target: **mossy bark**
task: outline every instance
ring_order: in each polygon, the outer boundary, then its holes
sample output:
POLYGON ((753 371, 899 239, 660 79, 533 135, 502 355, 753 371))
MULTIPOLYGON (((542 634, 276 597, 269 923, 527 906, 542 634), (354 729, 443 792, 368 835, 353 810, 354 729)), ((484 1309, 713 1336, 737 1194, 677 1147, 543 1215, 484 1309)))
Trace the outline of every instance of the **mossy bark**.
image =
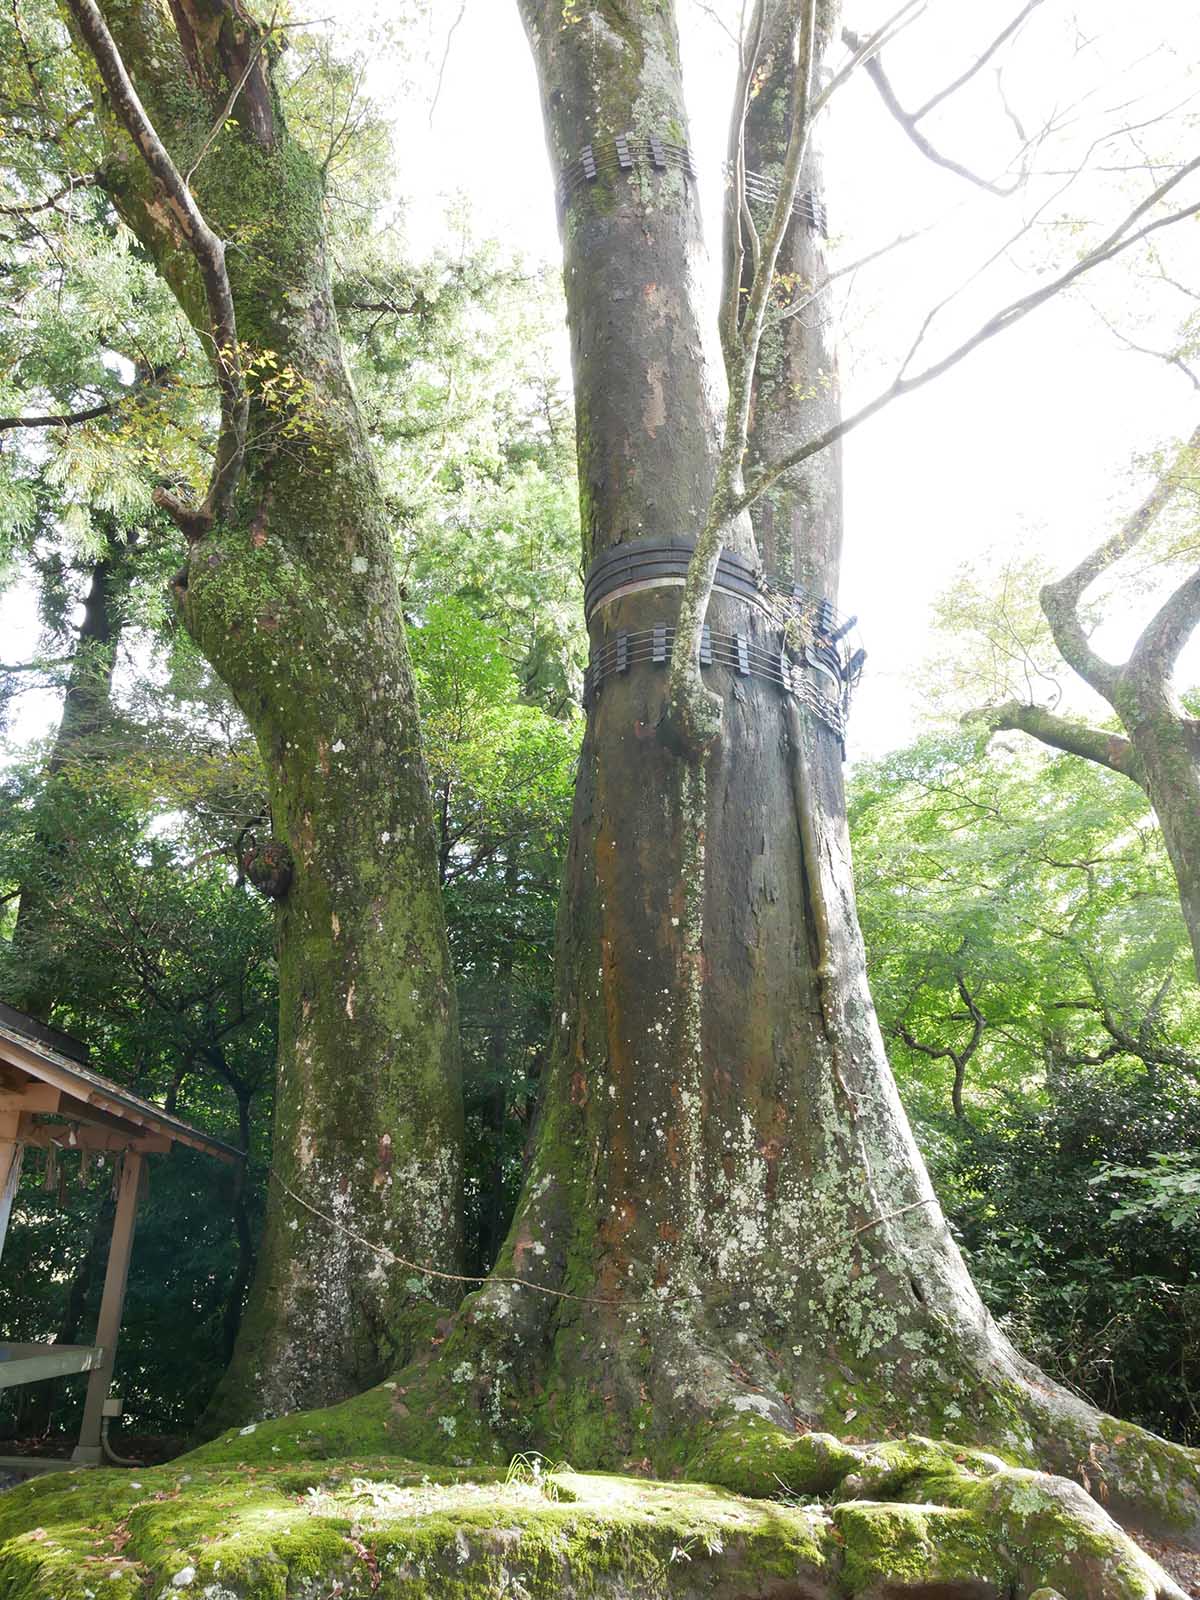
POLYGON ((1154 671, 1155 663, 1135 660, 1122 673, 1113 700, 1144 776, 1144 786, 1161 827, 1164 844, 1177 884, 1182 913, 1192 947, 1198 982, 1200 978, 1200 731, 1194 719, 1189 718, 1170 687, 1169 672, 1154 671))
POLYGON ((1107 695, 1128 737, 1071 720, 1039 706, 1010 702, 977 714, 992 730, 1021 730, 1045 745, 1088 759, 1130 779, 1143 790, 1154 809, 1177 886, 1180 906, 1200 980, 1200 725, 1189 717, 1171 688, 1170 671, 1152 657, 1133 660, 1092 685, 1107 695))
MULTIPOLYGON (((203 213, 224 244, 251 402, 244 471, 229 515, 192 539, 176 587, 184 622, 250 722, 266 769, 275 839, 290 853, 293 876, 279 908, 280 1031, 272 1178, 265 1238, 233 1364, 218 1397, 214 1422, 333 1401, 363 1388, 409 1352, 414 1327, 425 1327, 441 1291, 380 1259, 377 1250, 453 1268, 460 1248, 461 1103, 455 1013, 415 699, 404 639, 389 523, 362 419, 342 355, 325 254, 321 171, 288 133, 257 27, 235 0, 180 0, 167 10, 146 0, 111 0, 104 13, 156 130, 191 185, 203 213), (245 85, 225 125, 205 147, 236 83, 245 85)), ((104 184, 207 343, 212 343, 196 264, 142 160, 96 90, 109 141, 104 184)))
MULTIPOLYGON (((383 1434, 411 1454, 466 1460, 533 1444, 578 1464, 681 1470, 715 1425, 750 1415, 781 1439, 804 1427, 934 1433, 1099 1482, 1127 1516, 1200 1535, 1196 1455, 1115 1424, 1047 1380, 1013 1350, 982 1305, 938 1205, 897 1095, 870 997, 854 903, 838 739, 764 679, 713 667, 707 681, 723 698, 721 737, 702 762, 681 759, 661 736, 666 673, 643 661, 606 680, 591 708, 581 758, 559 933, 557 1024, 530 1176, 496 1272, 429 1363, 398 1376, 383 1434)), ((716 461, 719 384, 698 306, 702 248, 694 192, 680 173, 605 172, 568 201, 562 229, 576 389, 586 560, 627 538, 695 532, 716 461)), ((533 46, 555 166, 627 129, 687 137, 671 6, 526 4, 522 7, 533 46)), ((832 352, 824 324, 795 319, 765 372, 755 449, 806 421, 794 408, 837 405, 832 352)), ((832 592, 842 536, 836 462, 790 484, 773 533, 812 588, 832 592)), ((592 616, 593 644, 673 619, 679 591, 658 586, 616 596, 592 616)), ((754 159, 767 170, 794 52, 784 39, 762 92, 754 159)), ((754 605, 714 593, 710 623, 777 651, 780 635, 754 605)), ((791 267, 816 279, 822 270, 815 238, 795 235, 791 267)))

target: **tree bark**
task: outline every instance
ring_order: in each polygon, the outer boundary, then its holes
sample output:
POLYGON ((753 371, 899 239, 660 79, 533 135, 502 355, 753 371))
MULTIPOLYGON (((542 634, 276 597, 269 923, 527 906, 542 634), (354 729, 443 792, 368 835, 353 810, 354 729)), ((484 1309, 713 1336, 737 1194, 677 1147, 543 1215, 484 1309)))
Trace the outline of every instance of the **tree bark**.
MULTIPOLYGON (((279 1061, 270 1203, 256 1274, 234 1359, 207 1424, 325 1404, 362 1389, 403 1356, 447 1288, 417 1285, 404 1269, 381 1270, 362 1239, 384 1244, 399 1257, 453 1267, 460 1252, 461 1100, 455 1017, 424 764, 396 584, 390 525, 355 395, 344 364, 325 255, 321 172, 289 135, 270 76, 271 46, 237 0, 177 0, 167 13, 147 0, 110 0, 103 13, 146 113, 213 233, 207 255, 195 251, 196 224, 165 182, 144 136, 131 144, 129 101, 106 80, 95 87, 109 152, 102 177, 120 213, 154 259, 215 360, 226 419, 237 416, 236 369, 243 371, 249 399, 243 470, 189 520, 173 506, 190 542, 176 589, 185 624, 249 721, 266 767, 275 840, 291 854, 292 880, 279 904, 279 1061), (222 255, 241 349, 214 349, 213 305, 220 301, 222 255)), ((238 463, 236 442, 222 445, 226 463, 238 463)), ((79 45, 90 70, 101 56, 79 45)))
MULTIPOLYGON (((810 1426, 875 1434, 907 1429, 988 1444, 1072 1473, 1090 1461, 1114 1504, 1149 1522, 1164 1517, 1164 1499, 1135 1470, 1146 1455, 1171 1479, 1174 1525, 1200 1533, 1194 1458, 1133 1429, 1120 1431, 1019 1357, 983 1308, 937 1203, 895 1089, 872 1004, 854 903, 838 737, 771 680, 717 663, 705 675, 723 702, 720 737, 701 761, 680 757, 662 737, 667 672, 631 647, 629 665, 594 685, 580 764, 559 934, 557 1024, 530 1177, 492 1281, 471 1301, 433 1366, 414 1376, 393 1435, 414 1454, 429 1450, 427 1415, 455 1413, 455 1450, 537 1443, 575 1462, 641 1464, 727 1482, 810 1426), (492 1428, 463 1435, 458 1396, 492 1428)), ((647 163, 605 168, 566 200, 562 238, 576 387, 586 561, 623 542, 695 531, 717 454, 719 374, 710 362, 694 289, 702 275, 699 225, 691 182, 647 163)), ((521 0, 538 70, 552 158, 559 169, 621 133, 687 139, 672 8, 642 0, 621 5, 521 0)), ((842 537, 835 461, 789 485, 767 523, 777 556, 831 593, 842 537)), ((795 319, 757 400, 756 445, 795 422, 782 397, 836 408, 836 385, 824 328, 795 319)), ((593 653, 675 619, 679 590, 662 584, 617 592, 590 617, 593 653)), ((758 605, 717 589, 708 622, 778 656, 781 629, 758 605)), ((760 89, 763 166, 794 57, 794 17, 760 89)), ((790 261, 816 275, 816 242, 796 240, 790 261)))

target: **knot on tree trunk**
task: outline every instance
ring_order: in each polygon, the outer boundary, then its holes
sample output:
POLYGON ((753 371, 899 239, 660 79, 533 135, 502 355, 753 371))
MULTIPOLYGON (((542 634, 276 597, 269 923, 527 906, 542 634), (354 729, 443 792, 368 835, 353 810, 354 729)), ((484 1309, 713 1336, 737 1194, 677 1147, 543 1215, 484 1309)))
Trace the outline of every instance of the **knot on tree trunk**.
POLYGON ((660 741, 677 756, 693 762, 701 761, 720 736, 723 712, 722 702, 719 696, 702 685, 697 673, 695 683, 689 683, 683 691, 669 694, 657 731, 660 741))
POLYGON ((254 842, 243 852, 240 862, 242 875, 263 895, 277 901, 282 900, 287 894, 293 880, 294 864, 292 854, 286 845, 279 841, 271 840, 261 846, 254 842))

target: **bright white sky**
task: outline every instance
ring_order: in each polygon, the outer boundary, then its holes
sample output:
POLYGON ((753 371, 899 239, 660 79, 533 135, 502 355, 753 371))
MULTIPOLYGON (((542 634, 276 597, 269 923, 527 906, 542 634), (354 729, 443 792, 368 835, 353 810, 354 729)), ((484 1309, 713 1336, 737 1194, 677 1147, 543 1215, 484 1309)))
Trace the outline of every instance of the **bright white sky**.
MULTIPOLYGON (((1035 313, 922 393, 897 403, 846 441, 847 537, 841 609, 858 613, 870 661, 852 719, 851 754, 879 754, 912 738, 926 713, 911 680, 930 651, 930 606, 962 564, 1023 539, 1065 571, 1145 492, 1131 465, 1136 456, 1192 429, 1197 395, 1179 371, 1122 347, 1080 296, 1035 313)), ((465 0, 431 121, 432 84, 463 0, 433 0, 423 42, 427 64, 402 91, 395 53, 370 28, 393 8, 378 0, 312 0, 319 14, 334 15, 339 46, 367 49, 373 60, 370 90, 396 120, 397 183, 411 242, 420 250, 436 243, 446 202, 466 196, 480 236, 494 236, 532 260, 558 259, 553 190, 532 66, 514 0, 465 0)), ((828 202, 836 265, 938 218, 947 218, 933 233, 858 276, 845 308, 843 375, 850 407, 885 383, 928 309, 969 275, 1063 179, 1035 176, 1019 199, 1003 204, 932 166, 911 147, 861 75, 834 98, 825 127, 828 202)), ((1105 165, 1192 158, 1199 132, 1193 63, 1200 61, 1200 19, 1189 0, 1086 0, 1075 23, 1069 0, 1045 0, 1007 61, 1004 97, 1030 132, 1056 107, 1068 125, 1033 164, 1065 169, 1102 129, 1185 109, 1093 157, 1105 165)), ((903 101, 912 106, 955 76, 1016 12, 1020 0, 930 0, 926 12, 885 56, 903 101)), ((693 0, 681 0, 694 145, 705 180, 703 206, 715 255, 732 57, 728 42, 693 0)), ((925 126, 930 137, 978 170, 995 175, 1008 159, 1015 134, 990 68, 925 126)), ((948 315, 947 336, 962 336, 995 307, 1032 287, 1035 271, 1069 260, 1078 239, 1059 226, 1034 232, 948 315)), ((1138 342, 1166 347, 1192 304, 1109 268, 1087 291, 1138 342)), ((1080 184, 1046 217, 1119 218, 1154 179, 1140 171, 1080 184)), ((1194 221, 1174 229, 1166 243, 1175 275, 1200 290, 1194 221)), ((894 8, 875 0, 846 0, 846 20, 863 35, 894 8)), ((1098 640, 1113 656, 1124 653, 1137 619, 1126 612, 1098 640)), ((33 733, 49 707, 29 705, 17 731, 33 733)), ((1186 670, 1200 679, 1196 651, 1186 670)))

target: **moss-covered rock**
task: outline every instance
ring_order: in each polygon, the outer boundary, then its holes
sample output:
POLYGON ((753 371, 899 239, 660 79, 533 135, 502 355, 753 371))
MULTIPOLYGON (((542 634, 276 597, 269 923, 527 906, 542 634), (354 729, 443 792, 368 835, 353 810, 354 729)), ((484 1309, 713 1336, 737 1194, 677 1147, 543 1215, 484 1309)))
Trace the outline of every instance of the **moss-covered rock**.
MULTIPOLYGON (((796 1600, 870 1600, 937 1595, 942 1600, 999 1600, 1038 1593, 1066 1600, 1185 1600, 1182 1593, 1077 1485, 920 1439, 868 1447, 812 1435, 778 1442, 795 1484, 822 1495, 804 1504, 778 1487, 776 1499, 745 1497, 708 1484, 579 1473, 519 1457, 506 1472, 430 1468, 394 1457, 213 1466, 191 1457, 151 1470, 78 1472, 44 1477, 0 1498, 0 1594, 10 1600, 348 1600, 477 1600, 502 1594, 517 1600, 595 1600, 608 1596, 792 1597, 796 1600), (847 1494, 869 1483, 894 1495, 847 1494)), ((736 1429, 727 1428, 708 1464, 736 1459, 736 1429)))

